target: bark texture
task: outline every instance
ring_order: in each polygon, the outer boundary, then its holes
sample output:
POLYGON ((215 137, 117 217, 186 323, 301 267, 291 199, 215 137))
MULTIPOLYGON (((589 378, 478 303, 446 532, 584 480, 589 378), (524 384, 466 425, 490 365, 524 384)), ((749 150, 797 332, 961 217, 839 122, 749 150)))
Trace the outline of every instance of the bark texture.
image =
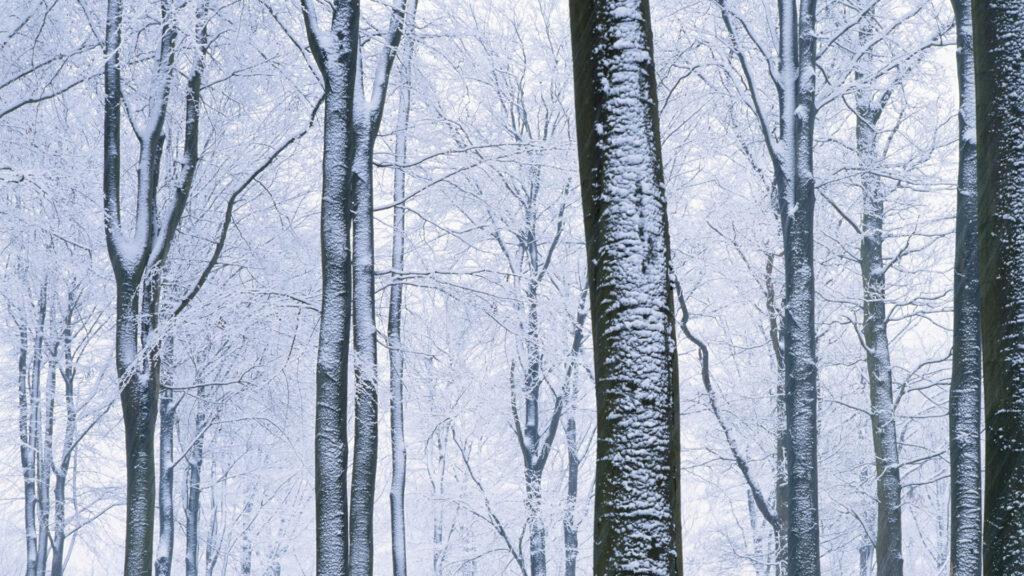
POLYGON ((646 0, 572 0, 570 4, 578 147, 586 232, 597 401, 597 465, 595 495, 594 575, 651 574, 674 576, 682 573, 681 522, 679 480, 678 378, 675 355, 674 310, 670 288, 668 224, 661 155, 649 4, 646 0))
POLYGON ((346 429, 349 337, 351 302, 351 256, 350 247, 352 184, 350 174, 353 157, 353 94, 358 42, 359 0, 334 0, 329 33, 321 33, 313 2, 304 0, 302 4, 304 20, 309 45, 322 76, 325 93, 325 112, 323 132, 321 235, 322 296, 316 374, 316 399, 314 452, 315 466, 317 574, 321 576, 348 575, 348 500, 347 487, 348 443, 346 429))
POLYGON ((815 184, 813 169, 817 45, 816 36, 816 0, 804 0, 797 9, 795 0, 781 0, 780 5, 783 92, 782 141, 783 156, 781 160, 783 179, 779 188, 779 213, 782 218, 782 226, 785 290, 782 329, 785 379, 786 432, 785 437, 788 503, 787 569, 790 576, 816 576, 820 574, 817 441, 817 365, 815 319, 814 227, 815 184))
POLYGON ((977 0, 973 8, 977 92, 980 280, 986 434, 984 537, 984 573, 990 576, 1010 576, 1024 573, 1024 506, 1020 505, 1024 487, 1024 311, 1024 193, 1024 17, 1024 5, 1018 0, 977 0))
POLYGON ((980 576, 982 543, 981 442, 981 362, 978 242, 977 163, 973 29, 970 0, 952 0, 955 17, 957 40, 957 75, 960 98, 959 111, 959 158, 957 196, 954 292, 953 296, 954 316, 953 352, 949 402, 950 468, 950 576, 980 576))

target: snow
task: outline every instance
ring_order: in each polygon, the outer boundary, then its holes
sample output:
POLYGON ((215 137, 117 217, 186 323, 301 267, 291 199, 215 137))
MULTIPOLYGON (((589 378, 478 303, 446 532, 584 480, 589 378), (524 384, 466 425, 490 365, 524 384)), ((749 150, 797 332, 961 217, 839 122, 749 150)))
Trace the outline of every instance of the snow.
POLYGON ((602 239, 594 266, 592 293, 599 301, 605 317, 596 321, 602 333, 605 355, 596 358, 607 414, 599 450, 605 475, 598 480, 605 513, 600 522, 609 542, 597 544, 607 551, 605 573, 676 574, 678 528, 673 498, 677 497, 673 466, 675 440, 673 388, 676 384, 672 360, 675 348, 672 329, 667 262, 668 254, 664 190, 654 124, 655 104, 651 98, 650 55, 640 0, 613 0, 594 4, 598 26, 593 58, 598 62, 596 84, 600 89, 596 122, 602 129, 596 133, 598 155, 596 175, 597 237, 602 239))

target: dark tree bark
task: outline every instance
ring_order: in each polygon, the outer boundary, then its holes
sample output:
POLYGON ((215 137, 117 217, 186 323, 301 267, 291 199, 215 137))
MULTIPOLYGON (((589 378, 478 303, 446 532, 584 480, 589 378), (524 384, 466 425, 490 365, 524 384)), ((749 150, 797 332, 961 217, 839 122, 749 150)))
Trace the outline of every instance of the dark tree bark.
POLYGON ((355 386, 353 460, 350 519, 350 554, 349 569, 352 576, 371 576, 373 572, 373 516, 379 434, 378 414, 377 333, 375 322, 375 296, 373 208, 373 168, 374 148, 385 106, 391 69, 396 58, 407 18, 412 18, 416 5, 414 0, 407 0, 392 10, 383 54, 378 59, 369 100, 364 97, 362 89, 362 66, 357 64, 355 85, 360 87, 354 95, 353 121, 354 155, 351 166, 353 185, 352 256, 353 377, 355 386))
POLYGON ((976 0, 973 7, 977 100, 980 285, 986 429, 985 499, 984 522, 984 573, 988 576, 1007 576, 1024 574, 1024 506, 1020 506, 1024 485, 1024 362, 1021 352, 1024 347, 1024 221, 1024 147, 1020 144, 1024 130, 1024 7, 1019 0, 976 0))
MULTIPOLYGON (((170 576, 173 556, 174 534, 175 530, 174 511, 174 427, 176 419, 176 404, 172 388, 166 385, 166 377, 160 380, 162 387, 159 393, 159 487, 158 491, 159 507, 159 530, 155 566, 156 576, 170 576)), ((170 359, 173 353, 173 341, 169 338, 164 349, 166 355, 170 359)), ((173 365, 173 359, 168 364, 173 365)))
POLYGON ((981 362, 978 242, 977 167, 977 148, 972 17, 970 0, 952 0, 956 23, 958 88, 960 96, 959 115, 959 153, 954 290, 954 321, 952 375, 950 385, 949 410, 951 515, 950 528, 950 576, 980 576, 982 543, 981 444, 981 362))
POLYGON ((204 459, 204 435, 206 426, 205 399, 203 388, 199 388, 194 424, 196 437, 186 457, 187 464, 186 479, 185 522, 186 526, 185 561, 185 570, 186 576, 199 576, 199 525, 201 509, 201 482, 204 459))
MULTIPOLYGON (((886 265, 884 257, 886 191, 881 180, 881 161, 878 148, 879 131, 878 124, 891 95, 889 89, 877 95, 863 71, 858 70, 854 75, 858 86, 854 94, 856 145, 862 201, 860 262, 863 296, 862 342, 865 353, 871 411, 871 425, 874 451, 877 510, 876 514, 875 553, 877 576, 903 576, 901 503, 902 487, 900 472, 886 301, 886 265)), ((864 68, 873 69, 877 66, 876 50, 877 32, 874 4, 870 2, 859 19, 858 36, 862 50, 860 61, 864 68)))
MULTIPOLYGON (((130 233, 123 228, 121 209, 120 149, 121 85, 121 0, 108 0, 106 21, 103 171, 105 233, 109 257, 114 271, 116 290, 115 326, 116 364, 125 429, 127 476, 125 551, 124 574, 134 576, 148 576, 152 572, 154 491, 154 436, 157 413, 157 388, 153 376, 155 367, 150 365, 158 347, 149 339, 155 326, 156 304, 152 290, 156 286, 145 281, 152 254, 166 254, 166 248, 177 222, 170 218, 162 231, 157 220, 157 194, 164 140, 163 129, 172 78, 176 29, 170 25, 169 6, 162 3, 161 34, 154 82, 157 96, 149 112, 144 133, 140 133, 139 172, 134 232, 130 233), (139 345, 151 350, 143 359, 139 357, 139 345)), ((184 203, 179 195, 170 213, 179 215, 184 203)))
POLYGON ((679 409, 673 305, 669 275, 670 248, 658 125, 658 113, 649 6, 647 0, 571 0, 570 7, 579 162, 584 211, 595 360, 597 408, 597 464, 595 498, 594 574, 682 574, 681 518, 679 476, 679 409))
POLYGON ((31 576, 35 574, 37 562, 36 553, 36 517, 35 513, 36 499, 35 465, 33 443, 32 395, 31 390, 32 384, 29 369, 29 342, 26 318, 19 328, 18 371, 19 406, 19 444, 20 462, 22 467, 23 485, 24 528, 26 547, 26 559, 25 576, 31 576))
POLYGON ((325 114, 323 132, 321 231, 322 297, 316 374, 315 465, 317 574, 321 576, 348 575, 348 499, 347 488, 348 444, 346 428, 349 336, 351 316, 351 252, 350 248, 352 187, 353 181, 350 175, 354 152, 353 103, 355 71, 358 46, 359 0, 334 0, 329 31, 325 34, 320 30, 311 0, 303 0, 302 8, 309 46, 323 79, 325 95, 325 114))
POLYGON ((785 375, 786 432, 785 439, 788 486, 788 573, 792 576, 816 576, 820 574, 817 441, 817 367, 815 319, 814 226, 815 183, 813 176, 814 129, 816 110, 816 0, 804 0, 797 9, 795 0, 782 0, 780 17, 783 59, 782 76, 786 86, 782 92, 784 113, 782 129, 784 150, 782 165, 785 178, 779 189, 779 213, 782 218, 782 226, 785 291, 782 328, 785 375))
POLYGON ((884 224, 884 191, 878 175, 877 156, 877 123, 882 111, 871 95, 858 94, 858 104, 856 108, 857 151, 861 162, 861 183, 863 196, 862 235, 860 252, 863 292, 863 343, 866 354, 874 451, 877 506, 876 556, 877 574, 881 576, 901 576, 903 572, 901 503, 901 484, 898 453, 898 445, 892 384, 892 372, 887 324, 885 265, 883 258, 884 224))

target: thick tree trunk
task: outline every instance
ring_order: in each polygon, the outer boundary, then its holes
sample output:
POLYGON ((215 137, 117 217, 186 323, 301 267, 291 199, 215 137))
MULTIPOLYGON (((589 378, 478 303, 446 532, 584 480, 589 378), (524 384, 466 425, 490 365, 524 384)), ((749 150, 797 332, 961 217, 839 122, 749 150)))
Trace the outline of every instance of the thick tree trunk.
POLYGON ((1024 126, 1024 6, 1017 0, 978 0, 974 3, 973 22, 976 55, 981 315, 985 391, 986 445, 984 533, 984 573, 988 576, 1006 576, 1024 574, 1024 506, 1020 505, 1024 486, 1024 368, 1020 351, 1024 348, 1024 220, 1024 149, 1020 144, 1024 126))
POLYGON ((860 252, 863 292, 863 342, 866 353, 874 450, 877 506, 876 561, 878 576, 903 576, 901 503, 901 484, 898 453, 898 445, 892 385, 892 370, 887 326, 885 264, 883 257, 884 227, 884 191, 880 182, 877 147, 877 123, 882 111, 872 93, 862 89, 857 95, 856 115, 857 152, 861 166, 860 178, 863 196, 862 234, 860 252))
POLYGON ((152 567, 153 513, 156 504, 154 496, 154 435, 157 412, 155 388, 151 384, 148 373, 134 366, 137 347, 136 343, 137 301, 130 286, 124 286, 119 290, 118 297, 117 329, 118 371, 122 383, 121 402, 124 416, 127 465, 127 488, 125 574, 135 576, 149 576, 152 567))
POLYGON ((981 444, 981 372, 980 309, 978 247, 977 154, 973 36, 970 0, 952 0, 957 30, 957 65, 960 100, 959 111, 959 164, 956 220, 956 251, 955 255, 953 360, 949 404, 951 518, 950 523, 950 576, 981 576, 982 543, 981 444))
POLYGON ((580 172, 584 209, 595 361, 597 408, 597 463, 595 500, 594 574, 656 574, 674 576, 682 574, 681 521, 679 475, 679 409, 673 305, 669 277, 669 239, 661 155, 649 4, 646 0, 572 0, 570 6, 580 172))
POLYGON ((407 161, 407 146, 411 92, 412 48, 406 48, 400 70, 399 100, 397 114, 393 200, 395 205, 393 216, 392 267, 393 279, 390 291, 387 334, 390 367, 392 470, 390 498, 393 576, 407 576, 405 523, 406 446, 404 432, 404 366, 405 352, 402 346, 403 293, 403 278, 405 251, 405 170, 404 165, 407 161))

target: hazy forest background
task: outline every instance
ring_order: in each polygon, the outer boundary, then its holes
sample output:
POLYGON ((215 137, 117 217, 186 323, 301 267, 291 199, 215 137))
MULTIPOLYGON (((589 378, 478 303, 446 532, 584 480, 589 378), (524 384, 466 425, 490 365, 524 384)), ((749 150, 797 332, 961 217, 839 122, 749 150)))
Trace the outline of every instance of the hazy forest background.
MULTIPOLYGON (((353 361, 378 395, 374 412, 348 413, 349 435, 377 433, 379 448, 358 465, 375 467, 367 492, 353 492, 352 510, 371 509, 375 572, 392 574, 392 479, 403 474, 406 556, 412 575, 588 574, 592 563, 596 415, 583 216, 577 161, 569 14, 566 0, 363 0, 355 111, 361 148, 354 162, 373 202, 355 207, 357 280, 353 361), (395 392, 401 392, 402 435, 393 435, 395 392)), ((138 351, 160 379, 153 562, 166 558, 172 574, 315 574, 314 430, 318 343, 321 333, 321 200, 325 79, 332 73, 311 48, 300 0, 145 0, 123 4, 119 58, 122 95, 120 172, 125 220, 141 210, 134 191, 151 185, 156 204, 150 270, 140 289, 155 290, 152 319, 138 351)), ((949 408, 959 139, 956 28, 950 0, 818 0, 814 152, 820 538, 822 574, 860 576, 875 573, 880 512, 877 460, 896 458, 903 569, 910 576, 950 572, 949 408), (888 344, 884 358, 864 342, 867 301, 882 301, 888 344), (871 374, 890 373, 891 434, 872 433, 881 385, 871 374), (877 259, 863 247, 864 238, 878 238, 877 259), (866 296, 881 273, 882 291, 866 296)), ((0 574, 22 574, 32 553, 43 576, 57 554, 69 575, 113 575, 124 561, 126 515, 125 434, 119 392, 126 383, 115 360, 116 284, 104 226, 104 76, 109 3, 98 0, 6 0, 0 4, 0 574)), ((683 550, 689 575, 780 575, 778 505, 783 482, 780 323, 784 277, 774 160, 781 116, 778 6, 758 0, 650 0, 674 287, 688 314, 677 313, 680 407, 683 550)), ((144 238, 137 232, 118 244, 125 265, 144 238)), ((331 3, 310 0, 326 31, 331 3)))

